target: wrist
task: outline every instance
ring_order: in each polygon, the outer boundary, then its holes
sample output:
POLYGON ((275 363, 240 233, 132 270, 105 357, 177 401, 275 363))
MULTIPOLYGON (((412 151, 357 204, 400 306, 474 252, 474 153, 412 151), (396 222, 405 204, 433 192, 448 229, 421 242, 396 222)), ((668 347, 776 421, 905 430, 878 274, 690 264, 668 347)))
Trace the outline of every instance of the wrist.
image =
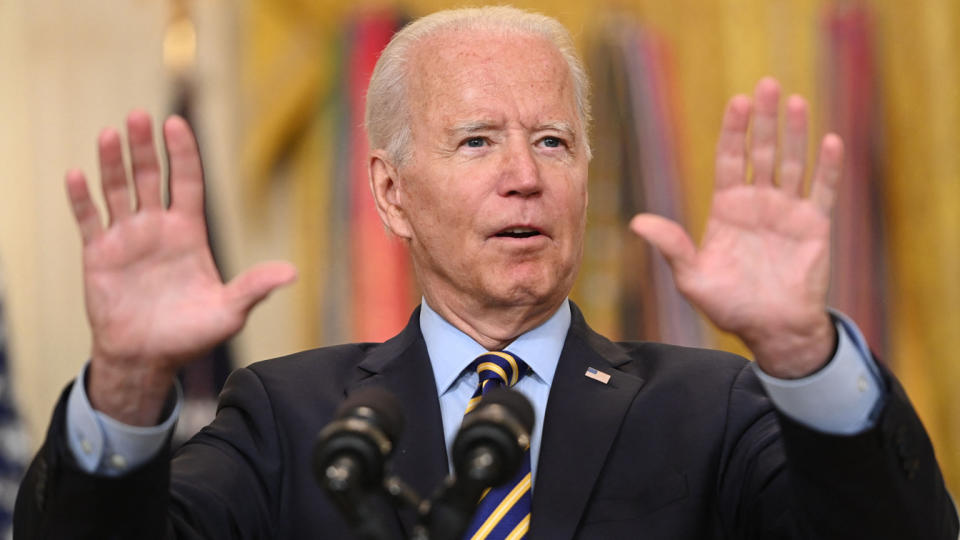
POLYGON ((753 354, 759 368, 768 375, 782 379, 797 379, 809 376, 823 368, 829 361, 835 352, 838 337, 835 326, 827 313, 823 313, 809 324, 787 329, 768 329, 752 339, 743 339, 753 354))
POLYGON ((87 372, 86 389, 91 406, 96 410, 122 423, 133 426, 155 426, 159 421, 174 381, 175 374, 147 366, 115 365, 94 356, 87 372))

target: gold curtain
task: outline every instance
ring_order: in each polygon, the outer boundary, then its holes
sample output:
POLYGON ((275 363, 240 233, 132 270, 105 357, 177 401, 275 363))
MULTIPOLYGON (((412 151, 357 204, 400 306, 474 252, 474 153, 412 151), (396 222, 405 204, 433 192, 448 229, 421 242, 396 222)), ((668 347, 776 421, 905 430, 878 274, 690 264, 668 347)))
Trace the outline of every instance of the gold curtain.
MULTIPOLYGON (((890 362, 907 388, 932 437, 949 485, 960 490, 960 394, 953 389, 960 381, 960 364, 951 358, 960 345, 960 87, 960 5, 954 0, 878 0, 861 4, 874 13, 875 48, 883 122, 885 188, 882 196, 889 268, 887 294, 890 362)), ((785 92, 809 96, 814 125, 811 133, 820 136, 825 105, 820 93, 824 50, 821 27, 826 0, 658 0, 610 1, 606 10, 584 1, 513 1, 514 5, 551 14, 567 26, 580 43, 600 28, 605 14, 625 14, 661 34, 671 51, 674 67, 681 169, 686 173, 687 211, 695 237, 701 233, 711 197, 714 142, 725 100, 735 93, 749 93, 757 80, 767 74, 779 77, 785 92)), ((341 3, 300 0, 249 0, 244 61, 247 125, 247 188, 252 213, 278 176, 294 182, 303 227, 291 232, 302 238, 299 264, 307 291, 301 312, 294 315, 307 337, 323 338, 316 309, 325 254, 320 216, 326 207, 334 123, 323 103, 333 84, 338 27, 355 11, 390 6, 414 16, 460 4, 436 0, 359 2, 346 9, 341 3)), ((617 335, 616 319, 600 306, 587 315, 603 333, 617 335)), ((745 353, 735 338, 713 332, 713 346, 745 353)))
POLYGON ((954 494, 960 493, 960 394, 956 391, 960 378, 960 364, 951 358, 960 348, 960 4, 952 0, 926 0, 918 2, 887 0, 876 4, 881 39, 878 43, 887 145, 886 154, 888 179, 884 196, 890 258, 889 296, 892 362, 933 438, 938 457, 954 494))

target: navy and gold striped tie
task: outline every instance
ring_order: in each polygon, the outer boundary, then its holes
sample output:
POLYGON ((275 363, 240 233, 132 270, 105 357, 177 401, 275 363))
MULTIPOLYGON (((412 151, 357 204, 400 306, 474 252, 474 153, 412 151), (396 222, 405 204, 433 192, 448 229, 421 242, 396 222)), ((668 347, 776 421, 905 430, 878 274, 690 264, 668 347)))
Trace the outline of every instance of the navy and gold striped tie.
MULTIPOLYGON (((523 462, 516 476, 504 485, 486 491, 482 496, 476 512, 463 538, 471 540, 496 539, 518 540, 526 537, 530 522, 531 498, 531 476, 530 453, 528 446, 525 453, 523 462)), ((512 353, 493 351, 480 355, 473 364, 479 376, 479 385, 467 407, 467 413, 473 410, 479 403, 483 395, 495 388, 503 386, 512 387, 525 373, 528 367, 512 353)))

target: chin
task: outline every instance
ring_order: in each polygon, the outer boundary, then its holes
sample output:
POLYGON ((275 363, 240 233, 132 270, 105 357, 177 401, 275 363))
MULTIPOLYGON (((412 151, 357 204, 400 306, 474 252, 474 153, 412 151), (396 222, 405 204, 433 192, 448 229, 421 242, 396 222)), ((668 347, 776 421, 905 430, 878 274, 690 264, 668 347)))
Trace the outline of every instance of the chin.
POLYGON ((517 306, 526 306, 547 305, 559 302, 569 294, 569 288, 564 283, 557 280, 555 274, 540 273, 528 274, 530 275, 505 277, 490 285, 487 290, 492 292, 492 296, 502 305, 517 306))

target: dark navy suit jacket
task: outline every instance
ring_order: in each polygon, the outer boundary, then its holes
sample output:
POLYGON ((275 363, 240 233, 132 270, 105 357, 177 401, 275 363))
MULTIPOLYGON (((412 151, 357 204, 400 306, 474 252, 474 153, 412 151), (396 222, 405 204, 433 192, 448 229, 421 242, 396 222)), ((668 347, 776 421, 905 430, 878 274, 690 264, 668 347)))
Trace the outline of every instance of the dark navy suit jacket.
MULTIPOLYGON (((958 537, 958 521, 924 429, 896 380, 884 369, 885 403, 875 428, 855 436, 830 436, 804 428, 775 412, 746 359, 730 354, 651 343, 613 343, 592 331, 574 306, 573 318, 549 395, 533 501, 531 538, 545 540, 577 538, 674 540, 811 538, 952 540, 958 537), (612 375, 606 385, 583 375, 590 366, 612 375)), ((35 459, 20 490, 15 516, 16 538, 350 538, 349 528, 312 477, 311 457, 316 433, 328 422, 345 395, 365 384, 381 385, 398 396, 407 422, 392 459, 392 470, 421 493, 428 496, 445 476, 448 466, 435 383, 416 312, 403 332, 383 344, 355 344, 322 348, 256 364, 233 372, 221 396, 216 420, 172 456, 166 451, 144 466, 119 479, 84 474, 73 461, 65 439, 65 398, 58 403, 47 439, 35 459)), ((400 539, 416 521, 413 511, 395 512, 384 502, 381 515, 400 539)))

